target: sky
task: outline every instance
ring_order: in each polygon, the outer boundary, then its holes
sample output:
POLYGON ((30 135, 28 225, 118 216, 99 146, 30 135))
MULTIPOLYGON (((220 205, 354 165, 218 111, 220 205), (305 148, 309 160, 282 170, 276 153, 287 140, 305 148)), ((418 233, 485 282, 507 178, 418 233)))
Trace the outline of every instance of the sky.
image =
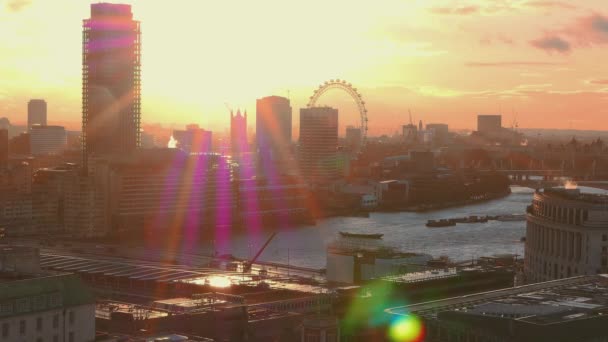
MULTIPOLYGON (((299 110, 322 82, 332 79, 344 79, 356 86, 367 104, 370 134, 392 133, 409 121, 408 110, 415 121, 448 123, 453 129, 475 129, 477 114, 503 114, 503 125, 533 128, 564 128, 608 130, 608 0, 553 1, 547 0, 471 0, 467 1, 399 0, 350 1, 344 0, 244 0, 222 1, 181 0, 124 0, 133 5, 134 17, 142 23, 142 119, 144 123, 182 124, 193 123, 218 131, 227 131, 229 123, 228 107, 245 109, 254 115, 256 98, 271 95, 290 96, 297 126, 299 110)), ((89 17, 89 0, 0 0, 0 117, 8 117, 14 124, 25 123, 27 102, 31 98, 45 98, 49 104, 49 123, 63 124, 73 129, 80 127, 81 105, 81 56, 82 20, 89 17)), ((359 123, 359 117, 353 101, 344 93, 334 90, 321 98, 319 103, 339 108, 341 125, 359 123)))

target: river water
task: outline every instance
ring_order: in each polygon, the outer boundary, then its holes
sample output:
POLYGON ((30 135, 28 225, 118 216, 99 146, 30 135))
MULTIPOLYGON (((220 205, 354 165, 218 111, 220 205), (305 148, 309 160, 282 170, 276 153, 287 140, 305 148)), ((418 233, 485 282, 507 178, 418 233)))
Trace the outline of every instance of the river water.
MULTIPOLYGON (((422 213, 407 212, 389 213, 372 213, 369 218, 359 217, 338 217, 321 220, 314 226, 302 226, 279 232, 260 257, 260 260, 276 262, 314 268, 324 268, 326 263, 326 245, 338 237, 340 231, 363 233, 382 233, 384 243, 402 251, 426 253, 436 257, 445 255, 454 260, 467 260, 478 257, 504 253, 514 253, 523 257, 524 245, 521 239, 525 234, 525 221, 506 222, 490 221, 486 223, 458 224, 453 227, 429 229, 425 225, 428 219, 452 218, 473 215, 492 215, 523 214, 527 205, 531 204, 533 189, 513 186, 511 194, 503 198, 477 204, 422 213)), ((257 236, 240 235, 232 237, 230 246, 220 252, 231 253, 239 257, 252 257, 262 245, 270 234, 266 232, 257 236)), ((586 192, 600 192, 586 187, 586 192)))

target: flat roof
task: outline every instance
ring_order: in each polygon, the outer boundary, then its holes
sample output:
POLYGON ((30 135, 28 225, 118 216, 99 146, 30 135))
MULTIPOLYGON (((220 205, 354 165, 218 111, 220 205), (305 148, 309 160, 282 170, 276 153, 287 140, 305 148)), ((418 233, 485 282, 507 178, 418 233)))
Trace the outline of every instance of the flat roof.
POLYGON ((539 325, 555 324, 574 319, 584 319, 608 314, 608 284, 608 275, 596 275, 592 276, 581 276, 499 290, 468 295, 389 309, 384 311, 390 314, 401 315, 413 314, 429 319, 437 319, 439 313, 446 312, 455 312, 467 315, 473 315, 506 318, 539 325))

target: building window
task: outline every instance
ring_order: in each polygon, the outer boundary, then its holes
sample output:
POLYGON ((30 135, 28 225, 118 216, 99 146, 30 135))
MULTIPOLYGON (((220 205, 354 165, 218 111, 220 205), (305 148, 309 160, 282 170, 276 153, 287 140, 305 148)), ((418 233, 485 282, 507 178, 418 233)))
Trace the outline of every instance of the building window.
POLYGON ((606 234, 602 234, 602 241, 608 241, 608 235, 606 234))
POLYGON ((2 326, 2 337, 4 338, 9 337, 10 331, 10 327, 9 323, 3 323, 2 326))
POLYGON ((36 324, 36 329, 37 331, 41 331, 43 326, 43 318, 41 317, 37 317, 36 324))
POLYGON ((21 336, 22 335, 24 335, 26 331, 26 322, 25 320, 21 320, 20 323, 19 328, 21 336))
POLYGON ((75 315, 73 311, 70 311, 69 314, 69 322, 71 325, 74 324, 75 319, 75 315))
POLYGON ((54 329, 57 329, 59 326, 59 315, 57 314, 56 313, 53 317, 53 321, 52 325, 54 329))

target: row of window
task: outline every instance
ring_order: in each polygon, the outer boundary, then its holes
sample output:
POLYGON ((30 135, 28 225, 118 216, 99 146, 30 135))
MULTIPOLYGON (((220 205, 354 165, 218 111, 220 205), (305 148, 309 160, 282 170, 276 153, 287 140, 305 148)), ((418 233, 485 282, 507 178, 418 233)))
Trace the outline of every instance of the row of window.
POLYGON ((542 216, 550 219, 556 222, 579 225, 588 220, 588 209, 573 208, 569 208, 550 204, 542 201, 534 200, 533 202, 534 214, 538 216, 542 216))
MULTIPOLYGON (((11 327, 9 322, 3 322, 1 330, 1 335, 3 338, 7 338, 11 336, 11 327)), ((19 321, 19 335, 25 335, 27 330, 27 320, 23 319, 19 321)), ((40 316, 36 318, 36 332, 42 332, 44 325, 44 318, 40 316)), ((59 314, 55 314, 52 318, 52 328, 56 330, 59 329, 59 314)), ((75 324, 75 314, 73 311, 69 311, 68 316, 68 321, 71 326, 75 324)), ((73 340, 73 334, 71 331, 69 341, 72 342, 73 340)), ((43 341, 40 337, 38 340, 43 341)), ((54 337, 52 341, 55 341, 54 337)))

